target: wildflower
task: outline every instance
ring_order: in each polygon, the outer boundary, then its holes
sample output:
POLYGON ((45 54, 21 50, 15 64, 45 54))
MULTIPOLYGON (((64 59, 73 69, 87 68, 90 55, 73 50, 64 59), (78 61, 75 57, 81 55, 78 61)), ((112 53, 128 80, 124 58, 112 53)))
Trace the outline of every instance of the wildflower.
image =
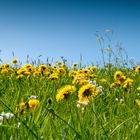
POLYGON ((0 125, 1 125, 3 120, 3 116, 0 115, 0 125))
POLYGON ((17 75, 24 74, 24 72, 27 70, 25 68, 22 68, 18 69, 16 73, 17 75))
POLYGON ((88 84, 84 85, 80 88, 78 92, 78 96, 80 101, 84 101, 89 102, 89 100, 92 96, 96 96, 98 93, 96 91, 97 89, 95 85, 91 84, 88 84))
POLYGON ((117 81, 119 81, 123 75, 124 74, 120 71, 116 71, 114 75, 114 79, 117 81))
POLYGON ((140 106, 140 99, 137 99, 135 100, 138 106, 140 106))
POLYGON ((120 99, 120 103, 121 103, 125 100, 122 99, 120 99))
POLYGON ((136 89, 139 91, 140 91, 140 86, 136 89))
POLYGON ((63 99, 67 98, 68 94, 70 94, 76 91, 76 90, 75 86, 67 85, 65 85, 65 86, 61 88, 57 91, 56 100, 59 101, 63 99))
POLYGON ((117 85, 117 83, 112 83, 110 86, 110 88, 115 88, 117 85))
POLYGON ((47 65, 43 64, 42 63, 39 67, 39 71, 42 71, 40 72, 47 70, 47 65))
POLYGON ((122 75, 124 76, 121 76, 121 78, 119 80, 120 83, 124 83, 125 79, 126 81, 126 76, 122 75))
POLYGON ((25 63, 24 68, 30 70, 33 68, 33 65, 31 64, 26 64, 25 63))
POLYGON ((4 68, 1 70, 1 74, 5 74, 8 73, 8 69, 4 68))
POLYGON ((31 100, 30 98, 28 102, 29 108, 34 108, 39 104, 39 100, 35 98, 31 98, 31 100))
POLYGON ((19 75, 15 78, 19 79, 23 78, 24 75, 22 74, 19 75))
POLYGON ((90 70, 95 71, 97 68, 97 66, 92 66, 91 65, 90 70))
POLYGON ((56 64, 60 66, 61 64, 62 66, 62 62, 61 61, 57 61, 56 64))
POLYGON ((21 124, 22 123, 18 122, 17 127, 19 128, 21 124))
POLYGON ((3 121, 3 116, 0 115, 0 121, 3 121))
POLYGON ((13 60, 12 58, 12 63, 15 64, 17 63, 17 59, 15 57, 13 60))
POLYGON ((88 101, 80 101, 79 99, 77 106, 84 105, 88 105, 88 101))
POLYGON ((78 102, 77 107, 78 108, 80 108, 80 104, 78 102))
POLYGON ((34 95, 32 95, 28 98, 31 99, 35 99, 39 97, 35 95, 34 95))
POLYGON ((138 66, 135 68, 135 72, 140 72, 140 66, 138 66))
POLYGON ((4 63, 2 66, 5 68, 9 68, 10 67, 9 63, 4 63))
POLYGON ((32 74, 28 71, 25 71, 24 74, 28 76, 28 75, 32 74))
POLYGON ((103 92, 102 86, 99 86, 96 91, 99 90, 99 92, 103 92))
POLYGON ((73 62, 72 67, 76 67, 78 64, 79 63, 74 63, 73 62))
POLYGON ((129 78, 127 78, 124 83, 124 86, 122 87, 127 88, 132 84, 133 80, 129 78))
POLYGON ((54 73, 50 75, 49 78, 49 79, 53 80, 57 80, 58 78, 58 74, 54 73))
POLYGON ((20 102, 22 103, 18 103, 20 104, 16 106, 16 112, 21 111, 19 112, 24 112, 26 109, 26 103, 24 102, 20 102))
POLYGON ((1 116, 6 118, 7 119, 11 118, 15 115, 13 114, 8 112, 8 113, 3 112, 2 111, 1 116))

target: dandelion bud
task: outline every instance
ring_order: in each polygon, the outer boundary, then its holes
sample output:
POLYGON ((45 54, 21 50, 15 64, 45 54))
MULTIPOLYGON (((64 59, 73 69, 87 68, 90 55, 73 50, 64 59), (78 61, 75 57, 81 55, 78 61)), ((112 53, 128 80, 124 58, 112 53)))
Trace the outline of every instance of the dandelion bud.
POLYGON ((50 98, 48 98, 48 104, 51 105, 52 103, 52 99, 50 98))

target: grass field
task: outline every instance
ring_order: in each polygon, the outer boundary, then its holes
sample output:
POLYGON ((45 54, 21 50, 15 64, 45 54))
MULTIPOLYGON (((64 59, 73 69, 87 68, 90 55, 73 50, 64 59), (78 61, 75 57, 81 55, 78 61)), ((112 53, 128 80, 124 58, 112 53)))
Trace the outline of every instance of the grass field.
POLYGON ((23 66, 18 65, 18 60, 14 59, 13 58, 12 63, 7 63, 1 64, 0 71, 0 136, 1 140, 32 140, 36 139, 53 140, 89 140, 96 139, 94 140, 106 139, 121 140, 140 139, 140 71, 140 66, 135 66, 134 68, 118 67, 115 65, 107 65, 103 67, 93 66, 89 66, 83 67, 77 63, 73 63, 72 66, 68 66, 65 61, 58 61, 52 65, 50 63, 46 64, 40 64, 35 66, 32 64, 27 64, 23 66))

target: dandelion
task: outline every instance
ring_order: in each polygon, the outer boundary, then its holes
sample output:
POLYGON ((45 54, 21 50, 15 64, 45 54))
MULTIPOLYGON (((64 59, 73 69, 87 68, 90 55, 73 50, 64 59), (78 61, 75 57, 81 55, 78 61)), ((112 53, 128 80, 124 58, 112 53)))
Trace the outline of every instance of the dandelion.
POLYGON ((96 96, 98 93, 96 91, 97 89, 95 85, 91 84, 88 84, 84 85, 80 88, 78 92, 78 96, 80 101, 84 101, 89 102, 89 100, 92 96, 96 96))
POLYGON ((10 67, 9 63, 4 63, 2 66, 5 68, 9 68, 10 67))
POLYGON ((127 78, 124 83, 123 87, 126 88, 128 88, 130 85, 131 87, 131 85, 133 81, 132 79, 128 78, 127 78))
POLYGON ((50 75, 49 78, 49 79, 53 80, 57 80, 58 78, 58 74, 56 73, 54 73, 50 75))
POLYGON ((97 68, 97 66, 92 66, 91 65, 90 70, 95 71, 97 68))
POLYGON ((72 64, 72 67, 75 67, 79 64, 75 62, 75 63, 72 64))
POLYGON ((140 66, 138 66, 135 68, 135 72, 138 72, 136 73, 140 72, 140 66))
POLYGON ((65 86, 61 88, 57 91, 56 100, 59 101, 68 97, 68 95, 74 93, 76 90, 75 86, 67 85, 65 85, 65 86))
POLYGON ((140 86, 136 89, 139 91, 140 91, 140 86))
POLYGON ((114 79, 117 81, 119 81, 123 75, 124 74, 120 71, 116 71, 114 75, 114 79))
POLYGON ((140 106, 140 99, 137 99, 135 100, 138 106, 140 106))
POLYGON ((35 98, 31 98, 31 100, 30 98, 28 102, 29 108, 34 108, 39 104, 39 100, 35 98))
POLYGON ((58 61, 57 60, 56 65, 60 65, 58 66, 62 65, 62 62, 60 61, 58 61))
POLYGON ((47 65, 43 64, 42 63, 39 67, 39 71, 43 72, 43 71, 47 70, 47 65))
POLYGON ((16 108, 17 112, 19 109, 21 111, 25 111, 26 107, 26 106, 25 102, 23 102, 19 103, 19 104, 16 108))
POLYGON ((1 74, 4 74, 8 73, 8 69, 6 68, 4 68, 1 70, 1 74))
POLYGON ((18 62, 16 58, 14 58, 13 60, 12 58, 12 63, 15 64, 18 62))

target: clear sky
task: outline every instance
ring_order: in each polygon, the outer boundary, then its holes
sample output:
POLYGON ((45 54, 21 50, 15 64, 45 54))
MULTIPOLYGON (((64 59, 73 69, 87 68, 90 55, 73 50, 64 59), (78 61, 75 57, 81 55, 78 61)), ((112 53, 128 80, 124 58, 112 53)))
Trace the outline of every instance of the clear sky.
POLYGON ((96 30, 98 30, 100 34, 104 34, 104 30, 107 29, 113 30, 112 47, 115 47, 118 41, 127 51, 129 58, 138 61, 140 60, 140 0, 73 0, 7 0, 0 0, 0 48, 2 51, 0 55, 4 62, 12 60, 12 52, 14 52, 15 56, 23 62, 25 63, 28 53, 31 59, 37 59, 39 55, 42 55, 41 59, 45 61, 49 56, 49 59, 60 60, 60 57, 63 56, 70 62, 80 60, 80 55, 82 55, 83 63, 88 64, 92 62, 95 63, 101 59, 101 54, 99 44, 96 39, 95 34, 96 30))

